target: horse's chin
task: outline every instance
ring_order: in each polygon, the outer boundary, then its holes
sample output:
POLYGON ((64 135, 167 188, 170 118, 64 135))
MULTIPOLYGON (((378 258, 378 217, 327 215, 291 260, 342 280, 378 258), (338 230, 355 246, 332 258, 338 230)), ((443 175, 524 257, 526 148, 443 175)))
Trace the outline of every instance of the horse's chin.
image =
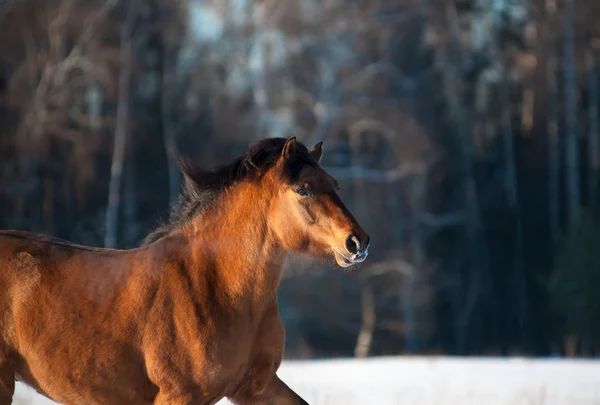
POLYGON ((356 264, 345 257, 338 253, 334 251, 334 255, 336 263, 341 267, 344 268, 346 268, 356 264))

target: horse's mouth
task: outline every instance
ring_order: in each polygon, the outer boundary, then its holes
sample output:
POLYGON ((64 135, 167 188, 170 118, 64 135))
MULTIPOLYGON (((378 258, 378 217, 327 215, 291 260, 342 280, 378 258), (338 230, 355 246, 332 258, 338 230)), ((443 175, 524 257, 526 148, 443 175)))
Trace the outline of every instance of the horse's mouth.
POLYGON ((334 255, 336 262, 339 266, 344 268, 349 267, 355 264, 363 262, 366 258, 368 254, 367 253, 361 254, 357 254, 352 257, 348 257, 340 252, 334 248, 334 255))

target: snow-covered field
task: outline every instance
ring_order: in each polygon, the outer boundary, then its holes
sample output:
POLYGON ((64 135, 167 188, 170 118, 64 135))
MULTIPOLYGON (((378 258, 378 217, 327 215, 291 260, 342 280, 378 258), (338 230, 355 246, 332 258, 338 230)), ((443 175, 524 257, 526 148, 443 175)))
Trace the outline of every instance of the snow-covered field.
MULTIPOLYGON (((293 362, 284 362, 278 374, 284 381, 301 395, 312 405, 495 405, 600 405, 600 361, 572 360, 536 360, 524 359, 421 357, 395 357, 386 358, 293 362)), ((30 389, 18 384, 14 405, 53 405, 54 403, 34 393, 30 389)), ((229 403, 224 400, 218 404, 224 405, 229 403)))

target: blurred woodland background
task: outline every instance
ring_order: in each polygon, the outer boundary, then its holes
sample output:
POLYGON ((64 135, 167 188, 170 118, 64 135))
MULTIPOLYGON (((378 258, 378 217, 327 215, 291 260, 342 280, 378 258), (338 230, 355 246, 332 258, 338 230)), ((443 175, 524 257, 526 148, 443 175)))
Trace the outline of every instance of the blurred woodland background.
POLYGON ((597 220, 600 203, 600 77, 600 1, 591 0, 0 0, 0 228, 38 231, 86 245, 133 248, 168 215, 169 204, 178 196, 180 178, 172 156, 181 150, 204 168, 224 163, 245 152, 249 143, 267 136, 295 136, 308 145, 324 140, 324 165, 340 182, 342 196, 372 238, 371 256, 363 266, 350 274, 305 262, 290 263, 280 289, 280 308, 287 327, 287 357, 294 358, 404 354, 594 356, 600 352, 600 234, 597 220))

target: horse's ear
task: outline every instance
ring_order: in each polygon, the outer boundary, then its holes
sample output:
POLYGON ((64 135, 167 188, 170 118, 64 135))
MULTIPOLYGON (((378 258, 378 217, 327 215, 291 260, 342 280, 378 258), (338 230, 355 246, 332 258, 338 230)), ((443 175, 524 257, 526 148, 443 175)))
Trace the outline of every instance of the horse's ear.
POLYGON ((292 157, 296 152, 297 148, 296 141, 296 137, 290 137, 285 143, 282 152, 282 156, 284 160, 286 160, 292 157))
POLYGON ((321 141, 314 146, 309 153, 310 156, 319 164, 322 158, 323 152, 322 148, 323 142, 321 141))

